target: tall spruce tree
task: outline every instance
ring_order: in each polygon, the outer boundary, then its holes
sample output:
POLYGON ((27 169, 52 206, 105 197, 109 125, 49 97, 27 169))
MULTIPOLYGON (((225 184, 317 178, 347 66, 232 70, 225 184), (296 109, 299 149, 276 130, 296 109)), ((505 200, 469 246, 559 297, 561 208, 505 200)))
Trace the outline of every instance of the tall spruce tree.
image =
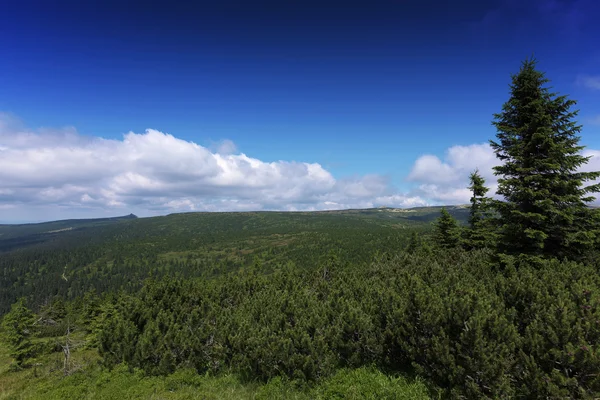
POLYGON ((485 185, 485 180, 477 170, 470 174, 470 184, 469 188, 472 193, 469 220, 469 228, 466 232, 465 246, 467 249, 488 248, 493 247, 495 243, 495 221, 492 216, 491 199, 485 196, 489 190, 485 185))
POLYGON ((410 236, 409 241, 406 247, 406 252, 410 254, 412 254, 416 252, 422 245, 422 240, 418 233, 415 231, 413 231, 410 236))
POLYGON ((451 216, 445 208, 442 208, 440 216, 435 223, 435 231, 434 236, 437 245, 446 248, 451 248, 459 246, 461 243, 461 229, 455 218, 451 216))
POLYGON ((502 226, 499 248, 502 253, 579 259, 595 244, 598 233, 598 213, 587 206, 594 198, 589 194, 600 191, 600 185, 584 185, 589 181, 600 177, 600 172, 581 172, 580 168, 590 160, 579 153, 585 147, 578 145, 580 139, 577 135, 582 129, 574 120, 578 112, 570 109, 577 102, 551 92, 545 85, 549 81, 544 74, 536 69, 536 61, 532 59, 524 61, 518 74, 512 76, 511 95, 499 114, 495 114, 493 123, 497 129, 497 141, 491 141, 491 145, 503 165, 495 167, 495 174, 500 176, 498 192, 505 200, 496 203, 495 207, 500 214, 502 226))
POLYGON ((21 367, 33 354, 33 345, 31 339, 34 320, 34 315, 26 306, 24 298, 21 298, 11 306, 11 310, 4 316, 3 323, 5 337, 10 347, 10 354, 14 359, 17 367, 21 367))

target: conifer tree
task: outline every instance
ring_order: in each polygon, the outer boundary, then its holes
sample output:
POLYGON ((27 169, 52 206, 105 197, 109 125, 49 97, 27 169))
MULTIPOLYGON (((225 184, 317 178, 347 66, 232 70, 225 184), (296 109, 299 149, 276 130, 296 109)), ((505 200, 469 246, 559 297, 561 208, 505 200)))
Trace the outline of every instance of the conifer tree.
POLYGON ((419 235, 416 231, 413 231, 410 236, 408 244, 406 247, 406 252, 410 254, 412 254, 416 252, 422 245, 422 241, 419 235))
POLYGON ((518 74, 512 76, 511 95, 499 114, 495 114, 493 123, 497 129, 497 141, 491 141, 491 146, 503 164, 494 168, 496 175, 500 176, 498 192, 506 200, 497 202, 495 206, 501 217, 502 227, 499 249, 503 253, 550 257, 580 258, 595 244, 598 233, 598 213, 586 205, 595 199, 590 195, 600 190, 599 185, 584 185, 589 181, 600 177, 600 172, 581 172, 580 168, 590 160, 579 153, 585 147, 578 145, 581 127, 574 120, 578 112, 570 109, 576 102, 551 92, 545 85, 549 81, 542 72, 536 70, 536 61, 532 59, 524 61, 518 74))
POLYGON ((31 341, 32 331, 34 320, 34 314, 26 307, 24 298, 21 298, 11 306, 11 310, 5 315, 3 321, 4 333, 10 348, 10 354, 14 359, 17 366, 21 367, 25 362, 33 353, 33 345, 31 341))
POLYGON ((452 248, 460 245, 461 239, 461 230, 455 218, 451 216, 445 208, 442 208, 440 216, 435 223, 435 239, 438 245, 444 248, 452 248))
POLYGON ((485 185, 485 180, 476 169, 470 176, 470 184, 469 188, 472 192, 469 220, 469 230, 466 231, 466 242, 465 244, 468 249, 489 248, 493 246, 495 241, 494 222, 492 218, 491 200, 485 196, 489 190, 485 185))

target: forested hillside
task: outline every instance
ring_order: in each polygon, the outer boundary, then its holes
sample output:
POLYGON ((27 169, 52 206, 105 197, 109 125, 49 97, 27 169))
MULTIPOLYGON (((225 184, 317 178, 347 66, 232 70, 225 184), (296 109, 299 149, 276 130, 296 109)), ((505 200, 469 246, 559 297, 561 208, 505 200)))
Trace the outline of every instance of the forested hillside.
POLYGON ((545 75, 536 69, 535 60, 527 60, 512 78, 510 98, 493 120, 498 132, 492 146, 502 164, 496 167, 499 196, 491 197, 485 181, 477 170, 470 175, 470 207, 400 210, 386 208, 308 213, 195 213, 81 224, 48 231, 3 228, 9 240, 26 238, 0 252, 0 303, 3 315, 3 368, 0 372, 0 395, 10 398, 338 398, 416 399, 423 398, 561 398, 594 399, 600 395, 600 210, 590 207, 599 188, 599 172, 581 172, 588 159, 581 154, 573 101, 549 92, 545 75), (37 234, 39 241, 25 240, 37 234))
MULTIPOLYGON (((73 299, 93 289, 100 293, 122 289, 130 291, 139 289, 144 279, 150 276, 209 277, 250 265, 259 259, 267 268, 292 263, 301 269, 321 263, 330 250, 336 252, 342 261, 365 265, 378 253, 394 251, 404 246, 408 240, 407 229, 426 231, 430 226, 423 221, 436 218, 439 208, 405 210, 384 209, 307 213, 285 213, 267 212, 245 213, 191 213, 149 218, 124 218, 97 220, 65 221, 28 225, 2 226, 6 240, 0 236, 0 267, 3 273, 0 279, 0 311, 5 312, 18 297, 27 296, 33 304, 45 304, 55 296, 73 299)), ((466 220, 465 208, 456 207, 452 210, 457 217, 466 220)))

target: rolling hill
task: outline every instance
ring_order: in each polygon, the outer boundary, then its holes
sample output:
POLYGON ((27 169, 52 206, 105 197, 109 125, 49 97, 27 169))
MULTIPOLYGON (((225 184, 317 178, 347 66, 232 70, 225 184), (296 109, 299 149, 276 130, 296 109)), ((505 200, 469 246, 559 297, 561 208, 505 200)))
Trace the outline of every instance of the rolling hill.
MULTIPOLYGON (((57 295, 74 298, 91 289, 102 292, 120 289, 136 290, 147 276, 211 277, 258 263, 268 269, 290 262, 300 267, 309 267, 322 263, 332 251, 344 262, 369 263, 376 254, 398 251, 406 246, 409 231, 418 230, 427 233, 433 220, 439 215, 440 206, 408 209, 385 208, 311 212, 181 213, 158 217, 138 218, 133 215, 114 218, 58 221, 34 224, 0 226, 0 269, 5 272, 0 278, 0 312, 4 311, 19 296, 29 296, 33 303, 40 304, 57 295)), ((461 221, 466 221, 468 208, 458 206, 447 209, 461 221)))

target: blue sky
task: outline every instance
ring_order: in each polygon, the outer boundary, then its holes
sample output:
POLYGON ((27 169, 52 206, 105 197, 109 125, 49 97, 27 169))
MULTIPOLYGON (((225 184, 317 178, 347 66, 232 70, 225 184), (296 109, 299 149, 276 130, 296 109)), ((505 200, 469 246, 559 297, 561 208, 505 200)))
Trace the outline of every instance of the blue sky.
POLYGON ((40 220, 73 216, 97 216, 133 212, 149 215, 188 210, 285 209, 311 209, 379 205, 403 206, 465 202, 464 184, 473 160, 480 160, 479 168, 491 168, 493 161, 481 146, 496 134, 490 120, 507 99, 510 74, 518 71, 521 60, 534 54, 556 90, 578 101, 583 143, 592 151, 600 148, 600 24, 600 4, 593 0, 405 1, 344 2, 334 1, 224 1, 214 2, 73 2, 19 1, 4 5, 0 18, 0 149, 5 152, 4 184, 0 183, 0 221, 40 220), (190 154, 186 166, 197 168, 198 158, 223 154, 232 164, 226 168, 219 158, 211 183, 181 174, 161 176, 181 164, 177 155, 194 142, 211 153, 190 154), (58 164, 71 156, 70 168, 78 165, 76 151, 94 155, 95 164, 75 177, 58 164), (285 165, 318 165, 327 177, 315 183, 305 168, 283 173, 280 166, 285 165), (161 152, 169 143, 146 146, 152 139, 145 129, 153 129, 179 150, 161 152), (56 173, 47 184, 24 175, 36 172, 56 173), (169 165, 155 164, 150 174, 139 165, 171 157, 169 165), (109 177, 92 172, 108 162, 116 167, 109 177), (134 131, 141 147, 126 146, 124 135, 134 131), (135 166, 126 163, 129 151, 142 155, 135 166), (235 169, 239 182, 225 178, 223 168, 235 169), (119 159, 112 159, 106 146, 120 146, 119 159), (262 162, 247 170, 242 156, 262 162), (249 176, 265 179, 248 188, 249 176), (40 154, 53 154, 50 167, 40 154), (276 174, 287 186, 269 181, 276 174), (125 176, 137 190, 122 183, 125 176), (268 194, 289 191, 288 197, 268 194), (272 172, 255 172, 264 167, 272 172))

